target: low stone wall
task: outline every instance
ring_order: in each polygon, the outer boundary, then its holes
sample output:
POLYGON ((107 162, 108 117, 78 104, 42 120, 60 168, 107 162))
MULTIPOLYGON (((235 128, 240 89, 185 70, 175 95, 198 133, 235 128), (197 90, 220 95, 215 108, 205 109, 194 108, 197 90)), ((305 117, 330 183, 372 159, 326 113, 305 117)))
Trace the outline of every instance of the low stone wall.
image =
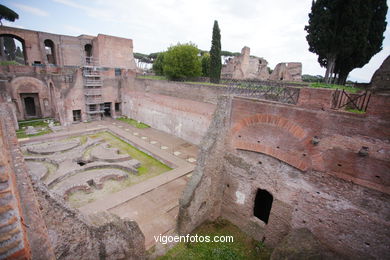
POLYGON ((144 236, 136 222, 125 219, 121 219, 117 216, 106 213, 89 216, 87 220, 78 212, 66 206, 66 203, 59 197, 49 192, 45 186, 37 182, 34 186, 35 193, 36 193, 40 204, 43 217, 45 220, 49 236, 53 246, 57 260, 58 259, 143 259, 145 256, 144 236))

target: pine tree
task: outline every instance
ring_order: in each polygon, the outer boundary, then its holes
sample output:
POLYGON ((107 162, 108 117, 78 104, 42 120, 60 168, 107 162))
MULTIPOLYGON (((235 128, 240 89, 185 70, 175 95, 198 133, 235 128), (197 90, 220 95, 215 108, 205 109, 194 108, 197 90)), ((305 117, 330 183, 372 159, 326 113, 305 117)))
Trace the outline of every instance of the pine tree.
POLYGON ((210 52, 210 82, 215 83, 219 83, 220 79, 222 65, 221 58, 221 38, 219 26, 217 21, 214 21, 213 31, 212 38, 212 44, 210 52))
POLYGON ((19 19, 19 15, 15 12, 7 7, 3 5, 0 5, 0 25, 2 25, 2 20, 4 19, 8 21, 13 22, 17 19, 19 19))
POLYGON ((344 84, 350 71, 355 68, 364 66, 371 58, 374 55, 382 49, 383 36, 386 26, 386 20, 387 7, 386 0, 318 0, 312 2, 312 8, 309 17, 309 25, 304 28, 308 33, 306 38, 310 46, 309 51, 316 53, 321 66, 326 67, 325 80, 326 83, 331 83, 336 79, 338 84, 344 84))

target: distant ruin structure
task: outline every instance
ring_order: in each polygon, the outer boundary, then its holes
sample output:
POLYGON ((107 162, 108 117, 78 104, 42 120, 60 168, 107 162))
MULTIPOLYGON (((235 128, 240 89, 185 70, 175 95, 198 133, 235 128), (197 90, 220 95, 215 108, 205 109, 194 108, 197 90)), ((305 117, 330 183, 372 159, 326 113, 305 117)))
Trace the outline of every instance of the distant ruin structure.
POLYGON ((371 80, 371 89, 375 92, 389 92, 390 90, 390 56, 388 56, 383 62, 379 69, 375 72, 371 80))
POLYGON ((268 66, 267 68, 268 63, 265 59, 256 57, 250 56, 250 48, 245 46, 241 51, 241 55, 233 58, 230 58, 228 62, 223 67, 221 73, 222 77, 225 78, 239 79, 241 80, 246 79, 250 79, 267 80, 269 76, 268 66))
POLYGON ((275 68, 269 77, 269 80, 273 80, 278 81, 276 80, 283 81, 302 81, 302 63, 298 62, 290 62, 288 63, 281 63, 277 64, 275 68))
POLYGON ((274 70, 270 73, 268 66, 268 62, 263 58, 255 57, 250 55, 250 48, 245 46, 241 51, 241 55, 229 59, 227 63, 223 67, 221 73, 222 78, 230 79, 243 80, 262 80, 285 81, 301 81, 302 71, 302 63, 297 62, 281 63, 277 64, 274 70))

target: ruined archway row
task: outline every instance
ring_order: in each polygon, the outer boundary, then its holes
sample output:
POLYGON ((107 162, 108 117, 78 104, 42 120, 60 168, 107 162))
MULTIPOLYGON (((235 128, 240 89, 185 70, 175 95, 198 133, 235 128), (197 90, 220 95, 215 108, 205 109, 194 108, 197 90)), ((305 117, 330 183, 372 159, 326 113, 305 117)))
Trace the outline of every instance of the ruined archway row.
POLYGON ((135 63, 132 54, 133 45, 132 40, 99 34, 98 36, 81 35, 77 37, 62 35, 2 26, 0 28, 0 37, 9 37, 16 39, 22 43, 25 60, 26 65, 53 65, 61 67, 66 66, 81 66, 85 64, 87 59, 91 60, 92 57, 99 61, 100 66, 112 68, 118 68, 135 69, 135 63))

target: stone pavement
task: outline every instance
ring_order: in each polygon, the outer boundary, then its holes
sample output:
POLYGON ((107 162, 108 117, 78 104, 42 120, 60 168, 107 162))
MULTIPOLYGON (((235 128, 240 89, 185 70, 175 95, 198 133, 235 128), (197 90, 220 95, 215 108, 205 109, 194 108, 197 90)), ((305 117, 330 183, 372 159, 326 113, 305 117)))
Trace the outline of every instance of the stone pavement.
POLYGON ((135 145, 145 152, 150 153, 174 169, 170 171, 135 185, 116 193, 111 194, 100 200, 95 201, 78 209, 85 215, 95 212, 102 211, 108 211, 122 217, 127 217, 131 219, 136 220, 145 236, 145 242, 147 250, 155 244, 154 236, 171 232, 175 229, 178 210, 178 200, 189 178, 190 174, 195 166, 198 147, 172 135, 151 128, 139 129, 119 120, 109 119, 100 121, 96 121, 88 123, 81 123, 66 127, 61 131, 28 139, 19 140, 21 143, 45 141, 63 136, 81 134, 87 131, 96 131, 109 130, 120 136, 131 144, 135 145))

